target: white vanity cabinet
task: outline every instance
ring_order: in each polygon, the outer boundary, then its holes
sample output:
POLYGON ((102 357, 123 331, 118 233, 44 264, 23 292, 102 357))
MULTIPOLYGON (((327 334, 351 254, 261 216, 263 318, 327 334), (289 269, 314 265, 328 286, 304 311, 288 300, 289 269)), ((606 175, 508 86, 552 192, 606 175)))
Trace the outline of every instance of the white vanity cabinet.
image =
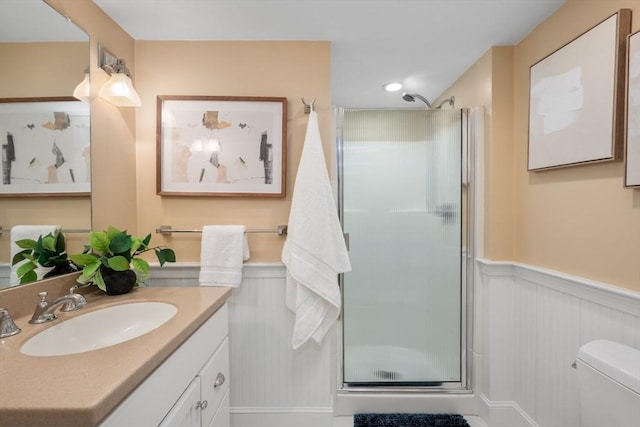
POLYGON ((228 332, 228 307, 226 303, 212 316, 200 328, 145 380, 101 423, 99 427, 147 426, 177 427, 230 427, 229 406, 229 355, 228 332))
POLYGON ((228 338, 225 339, 216 352, 205 365, 161 423, 159 427, 229 427, 228 400, 228 384, 229 361, 228 338))

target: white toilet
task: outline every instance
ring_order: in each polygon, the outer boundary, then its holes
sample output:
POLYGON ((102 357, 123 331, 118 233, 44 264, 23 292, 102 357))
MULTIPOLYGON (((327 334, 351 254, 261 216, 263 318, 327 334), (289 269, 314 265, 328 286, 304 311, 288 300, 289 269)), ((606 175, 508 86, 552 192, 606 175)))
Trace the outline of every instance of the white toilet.
POLYGON ((580 427, 640 427, 640 350, 615 342, 604 340, 595 340, 584 345, 579 349, 576 363, 580 404, 580 427))

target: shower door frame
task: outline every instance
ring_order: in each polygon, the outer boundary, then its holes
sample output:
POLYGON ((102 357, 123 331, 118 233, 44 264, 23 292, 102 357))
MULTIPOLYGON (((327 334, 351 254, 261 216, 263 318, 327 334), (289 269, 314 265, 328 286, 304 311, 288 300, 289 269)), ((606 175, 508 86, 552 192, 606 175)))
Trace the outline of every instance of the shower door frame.
MULTIPOLYGON (((460 322, 460 381, 447 382, 437 385, 413 385, 407 386, 397 385, 392 382, 385 384, 350 385, 344 381, 344 343, 343 324, 344 302, 344 274, 339 274, 339 283, 342 299, 341 312, 337 329, 337 393, 386 393, 391 392, 465 394, 473 394, 473 309, 474 301, 473 294, 475 251, 476 244, 474 227, 475 221, 475 148, 471 141, 473 137, 472 120, 469 109, 459 109, 461 116, 461 185, 464 189, 466 180, 466 208, 462 217, 467 219, 461 224, 463 229, 461 239, 466 236, 467 247, 466 252, 460 254, 461 279, 460 322)), ((336 173, 338 190, 337 199, 340 220, 344 230, 343 148, 343 134, 344 112, 349 108, 338 108, 336 119, 336 173)), ((391 109, 357 109, 352 110, 393 110, 391 109)), ((347 234, 345 236, 348 248, 349 243, 347 234)))

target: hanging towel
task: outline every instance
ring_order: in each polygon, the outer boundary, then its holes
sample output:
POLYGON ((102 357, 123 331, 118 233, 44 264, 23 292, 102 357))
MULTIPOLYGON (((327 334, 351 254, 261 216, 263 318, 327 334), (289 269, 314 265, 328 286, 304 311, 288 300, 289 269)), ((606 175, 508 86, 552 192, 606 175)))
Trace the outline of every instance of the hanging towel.
POLYGON ((286 306, 295 313, 295 319, 292 338, 292 346, 295 350, 311 338, 319 344, 337 319, 340 312, 341 298, 338 280, 338 273, 350 271, 351 267, 326 167, 316 114, 313 110, 310 115, 300 162, 295 182, 286 240, 282 252, 282 260, 287 268, 286 281, 286 306))
POLYGON ((204 226, 202 230, 201 253, 201 267, 199 275, 200 286, 222 286, 237 287, 241 284, 243 261, 249 259, 250 256, 245 226, 235 225, 228 226, 204 226))
MULTIPOLYGON (((26 239, 38 240, 39 237, 55 232, 61 226, 53 225, 16 225, 11 228, 11 258, 9 262, 11 263, 15 254, 24 250, 15 244, 16 241, 26 239)), ((17 275, 17 270, 25 261, 24 261, 12 266, 10 276, 10 285, 18 285, 20 281, 17 275)), ((35 271, 39 280, 52 268, 41 267, 37 267, 35 271)))

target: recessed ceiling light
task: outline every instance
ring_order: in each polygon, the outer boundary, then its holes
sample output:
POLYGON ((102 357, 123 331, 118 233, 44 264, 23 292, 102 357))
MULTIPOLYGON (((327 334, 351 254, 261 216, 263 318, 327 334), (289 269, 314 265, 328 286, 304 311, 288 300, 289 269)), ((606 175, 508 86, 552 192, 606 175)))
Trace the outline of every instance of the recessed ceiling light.
POLYGON ((390 82, 383 85, 383 89, 389 92, 395 92, 400 90, 403 86, 401 83, 397 82, 390 82))

